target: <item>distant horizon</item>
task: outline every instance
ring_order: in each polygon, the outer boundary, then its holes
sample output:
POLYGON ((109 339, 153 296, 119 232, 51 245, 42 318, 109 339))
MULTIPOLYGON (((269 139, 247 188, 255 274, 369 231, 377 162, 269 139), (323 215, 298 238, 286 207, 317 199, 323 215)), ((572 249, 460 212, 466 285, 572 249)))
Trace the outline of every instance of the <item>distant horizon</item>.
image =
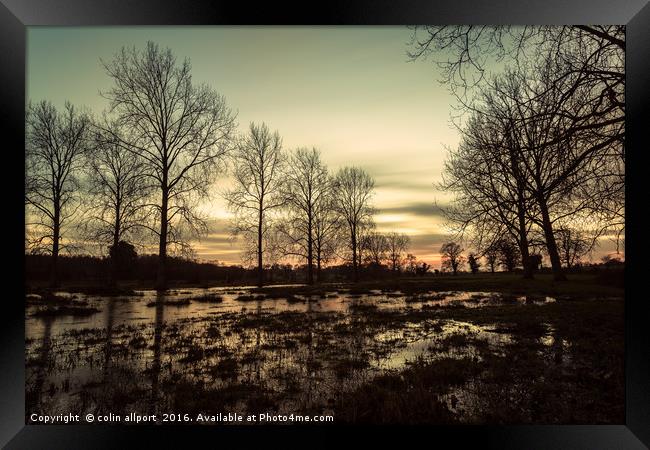
MULTIPOLYGON (((454 97, 438 82, 439 74, 433 62, 421 60, 409 62, 406 52, 412 31, 403 26, 340 27, 27 27, 27 97, 30 101, 49 100, 59 108, 67 100, 98 115, 109 106, 98 92, 110 88, 110 80, 103 70, 100 59, 108 60, 124 46, 143 48, 148 39, 171 49, 178 59, 190 58, 194 82, 206 83, 224 96, 229 107, 238 112, 238 131, 245 132, 250 122, 264 122, 282 136, 285 151, 301 147, 318 148, 331 173, 346 165, 362 166, 375 180, 376 230, 381 233, 395 231, 409 235, 412 242, 408 252, 436 268, 440 267, 440 246, 453 238, 446 230, 439 206, 450 200, 448 195, 436 189, 434 184, 440 181, 447 149, 458 145, 459 137, 450 122, 454 97)), ((231 215, 219 193, 231 183, 230 175, 218 177, 210 202, 201 205, 212 225, 210 233, 203 240, 191 242, 197 260, 242 266, 240 245, 232 242, 228 229, 231 215)), ((596 261, 617 249, 606 237, 590 259, 596 261)))

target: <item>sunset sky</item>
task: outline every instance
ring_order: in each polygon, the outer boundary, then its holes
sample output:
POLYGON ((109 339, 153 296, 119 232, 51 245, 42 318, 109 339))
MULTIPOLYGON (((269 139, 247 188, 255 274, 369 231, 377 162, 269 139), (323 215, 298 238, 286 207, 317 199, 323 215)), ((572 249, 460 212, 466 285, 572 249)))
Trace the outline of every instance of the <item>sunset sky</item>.
MULTIPOLYGON (((178 58, 189 57, 194 81, 207 83, 226 98, 227 104, 236 111, 240 131, 246 130, 250 121, 265 122, 282 136, 285 150, 302 146, 321 149, 323 159, 332 172, 345 165, 357 165, 367 170, 376 180, 375 207, 380 210, 376 218, 378 231, 396 231, 408 234, 412 242, 410 251, 420 258, 439 267, 438 251, 445 238, 446 231, 434 202, 444 204, 448 199, 433 186, 440 179, 447 146, 456 146, 459 137, 450 122, 453 98, 438 81, 439 74, 433 61, 409 62, 406 53, 411 31, 404 27, 84 27, 73 28, 29 27, 27 46, 27 98, 33 101, 50 100, 59 108, 67 100, 98 114, 108 106, 98 91, 110 89, 111 81, 101 66, 100 59, 109 60, 123 45, 143 48, 148 40, 170 48, 178 58)), ((222 178, 217 184, 213 198, 204 208, 213 218, 213 230, 209 236, 194 245, 198 258, 240 264, 238 246, 229 239, 227 225, 230 217, 218 192, 229 184, 228 178, 222 178)))

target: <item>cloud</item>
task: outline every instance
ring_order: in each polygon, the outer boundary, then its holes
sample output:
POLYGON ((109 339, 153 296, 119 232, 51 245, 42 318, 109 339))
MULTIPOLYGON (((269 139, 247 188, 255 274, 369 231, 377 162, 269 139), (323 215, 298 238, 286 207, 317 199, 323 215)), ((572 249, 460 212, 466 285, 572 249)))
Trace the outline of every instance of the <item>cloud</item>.
POLYGON ((424 233, 410 236, 411 248, 416 249, 426 250, 426 252, 432 252, 437 253, 443 243, 448 241, 452 238, 450 235, 442 233, 424 233))
POLYGON ((230 234, 220 233, 213 233, 201 238, 199 242, 204 245, 215 245, 213 246, 229 244, 229 245, 233 242, 233 238, 230 234))
POLYGON ((375 166, 374 169, 369 170, 375 180, 375 184, 376 188, 396 188, 408 190, 426 191, 435 192, 435 174, 430 170, 415 169, 409 170, 396 170, 390 167, 383 167, 375 166))
POLYGON ((411 202, 413 203, 403 204, 399 206, 387 207, 379 208, 379 214, 407 214, 424 217, 443 217, 443 213, 442 206, 434 204, 433 202, 411 202))
POLYGON ((435 191, 434 181, 428 180, 405 179, 397 176, 388 176, 384 177, 379 177, 376 181, 376 188, 398 188, 401 190, 409 190, 431 192, 435 191))

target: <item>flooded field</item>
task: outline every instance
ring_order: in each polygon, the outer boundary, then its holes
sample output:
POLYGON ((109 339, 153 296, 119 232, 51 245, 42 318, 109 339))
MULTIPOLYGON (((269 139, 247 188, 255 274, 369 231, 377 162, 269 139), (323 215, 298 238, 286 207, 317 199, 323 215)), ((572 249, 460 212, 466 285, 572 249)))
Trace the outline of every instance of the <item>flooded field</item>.
POLYGON ((229 413, 332 414, 336 422, 409 423, 623 423, 623 354, 622 299, 578 300, 509 295, 487 292, 417 292, 341 289, 324 290, 312 296, 284 292, 281 286, 267 292, 245 287, 204 289, 181 289, 161 295, 153 291, 138 291, 129 296, 107 297, 60 292, 47 297, 27 296, 26 323, 26 380, 27 412, 95 414, 229 413))

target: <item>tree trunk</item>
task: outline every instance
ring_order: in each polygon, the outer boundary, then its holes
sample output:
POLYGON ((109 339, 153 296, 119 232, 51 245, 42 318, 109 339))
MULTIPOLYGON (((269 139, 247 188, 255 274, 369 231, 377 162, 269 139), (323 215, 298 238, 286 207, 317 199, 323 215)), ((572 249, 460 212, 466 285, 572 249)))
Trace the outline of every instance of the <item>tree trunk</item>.
POLYGON ((352 241, 352 249, 353 271, 353 277, 354 282, 357 282, 359 278, 358 277, 358 271, 357 250, 357 246, 356 231, 354 227, 353 227, 351 239, 352 241))
POLYGON ((312 224, 311 211, 310 209, 308 220, 308 259, 307 263, 308 267, 308 284, 310 285, 314 284, 313 269, 313 247, 312 228, 312 224))
POLYGON ((526 230, 525 210, 522 198, 523 198, 523 193, 521 190, 518 195, 518 204, 517 206, 518 222, 519 246, 524 273, 523 277, 526 279, 533 279, 533 269, 529 261, 530 257, 529 249, 526 230))
POLYGON ((261 202, 260 205, 258 219, 258 235, 257 252, 258 274, 258 286, 262 287, 264 283, 263 255, 262 253, 263 249, 263 244, 262 240, 263 236, 263 212, 261 202))
POLYGON ((316 260, 317 264, 316 275, 317 282, 319 283, 322 281, 321 276, 321 251, 318 247, 317 249, 317 253, 316 260))
POLYGON ((150 372, 151 376, 151 384, 150 409, 152 415, 159 415, 160 411, 160 382, 161 364, 162 347, 164 320, 164 297, 160 294, 156 296, 155 307, 155 319, 154 326, 153 355, 150 372))
MULTIPOLYGON (((114 287, 117 285, 118 269, 118 262, 114 254, 111 258, 110 265, 110 270, 108 283, 110 287, 114 287)), ((119 210, 119 206, 116 206, 116 217, 114 226, 113 237, 113 248, 115 252, 119 243, 120 229, 119 210)))
POLYGON ((520 230, 520 236, 519 243, 520 251, 522 259, 522 264, 524 271, 523 278, 528 279, 533 279, 533 269, 531 264, 529 260, 530 256, 525 228, 520 230))
POLYGON ((529 259, 529 251, 526 230, 526 224, 525 215, 526 213, 524 199, 524 185, 521 173, 519 169, 517 155, 511 142, 508 148, 509 149, 511 168, 515 177, 517 188, 517 210, 519 242, 519 246, 524 273, 523 277, 526 279, 533 279, 533 271, 529 259))
MULTIPOLYGON (((108 287, 116 287, 117 283, 118 261, 114 253, 110 258, 110 265, 109 272, 108 287)), ((118 242, 115 238, 113 241, 113 248, 115 252, 116 248, 118 242)))
POLYGON ((53 231, 52 254, 50 278, 50 287, 59 287, 58 268, 58 264, 60 233, 60 208, 57 204, 54 209, 53 231))
POLYGON ((566 277, 562 269, 557 246, 554 236, 547 205, 545 200, 541 195, 538 199, 543 222, 543 228, 548 252, 551 263, 553 273, 555 281, 565 281, 566 277))
MULTIPOLYGON (((159 254, 158 269, 156 287, 157 290, 162 291, 167 289, 167 275, 166 271, 167 255, 168 216, 168 193, 167 188, 164 188, 162 192, 161 211, 161 218, 159 242, 159 254)), ((166 174, 164 177, 164 181, 166 181, 166 174)))

